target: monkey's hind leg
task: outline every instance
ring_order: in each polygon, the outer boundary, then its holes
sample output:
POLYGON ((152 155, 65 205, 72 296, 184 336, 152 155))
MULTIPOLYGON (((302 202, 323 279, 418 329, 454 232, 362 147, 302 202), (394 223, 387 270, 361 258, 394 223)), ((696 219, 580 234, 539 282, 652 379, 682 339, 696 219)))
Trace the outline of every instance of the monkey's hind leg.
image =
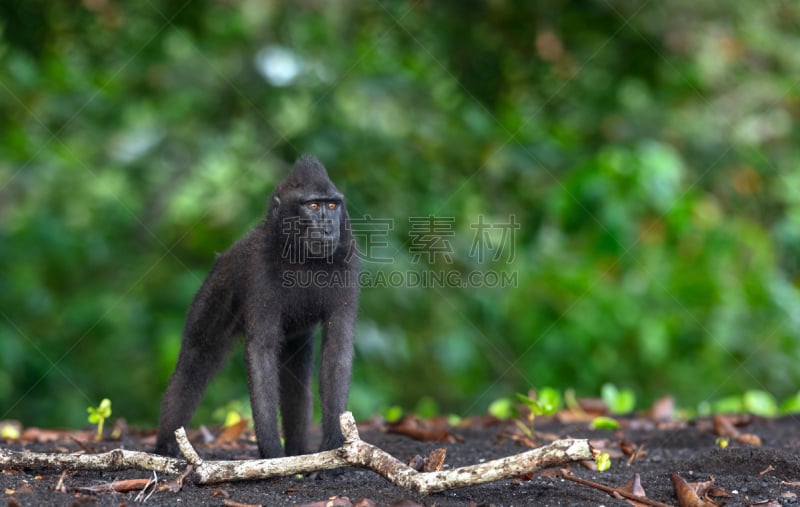
POLYGON ((236 332, 236 320, 229 305, 216 304, 210 293, 201 297, 202 288, 190 310, 176 367, 170 379, 162 401, 155 453, 167 455, 176 455, 178 450, 173 431, 182 426, 187 426, 200 402, 210 380, 220 367, 229 350, 236 332))

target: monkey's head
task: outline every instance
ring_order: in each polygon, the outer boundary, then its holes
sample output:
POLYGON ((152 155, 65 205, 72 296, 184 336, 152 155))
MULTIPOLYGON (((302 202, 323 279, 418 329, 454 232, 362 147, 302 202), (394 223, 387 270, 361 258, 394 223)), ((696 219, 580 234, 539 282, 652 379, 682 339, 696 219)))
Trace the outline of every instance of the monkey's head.
POLYGON ((301 263, 317 259, 329 260, 345 254, 351 240, 347 214, 344 204, 344 197, 330 180, 324 167, 316 158, 310 155, 304 155, 295 162, 292 172, 276 189, 271 198, 268 219, 276 233, 282 239, 281 256, 291 262, 301 263))

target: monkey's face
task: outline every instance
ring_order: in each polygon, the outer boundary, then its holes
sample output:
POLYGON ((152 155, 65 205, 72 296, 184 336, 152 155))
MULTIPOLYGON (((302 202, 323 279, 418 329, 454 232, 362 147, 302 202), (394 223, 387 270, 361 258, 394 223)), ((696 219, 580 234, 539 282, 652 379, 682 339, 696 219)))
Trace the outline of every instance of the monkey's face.
POLYGON ((293 195, 289 199, 277 200, 276 204, 280 207, 281 226, 285 241, 283 248, 283 258, 292 263, 303 263, 309 260, 318 259, 330 259, 340 246, 340 239, 342 223, 344 219, 344 207, 343 196, 338 193, 330 193, 320 194, 308 192, 301 195, 293 195))
POLYGON ((328 197, 314 198, 301 203, 299 214, 301 225, 301 245, 304 249, 307 258, 330 258, 339 246, 342 211, 342 201, 340 197, 328 197))

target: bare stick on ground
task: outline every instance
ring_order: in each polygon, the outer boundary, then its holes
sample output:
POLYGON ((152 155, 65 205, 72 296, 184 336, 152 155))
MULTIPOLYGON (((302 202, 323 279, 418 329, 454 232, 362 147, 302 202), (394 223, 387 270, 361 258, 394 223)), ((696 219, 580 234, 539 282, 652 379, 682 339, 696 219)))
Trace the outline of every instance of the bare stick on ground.
POLYGON ((168 458, 143 452, 118 450, 92 455, 17 452, 0 449, 0 468, 95 470, 143 469, 178 475, 190 465, 193 469, 187 480, 198 484, 207 484, 302 474, 348 466, 353 466, 371 469, 398 486, 424 494, 486 483, 521 475, 544 468, 564 465, 570 462, 594 459, 593 450, 586 439, 566 439, 556 441, 546 446, 504 458, 456 469, 431 472, 418 472, 382 450, 361 440, 352 413, 346 412, 339 418, 346 441, 341 448, 308 455, 271 459, 219 461, 204 461, 193 449, 182 427, 175 432, 179 447, 187 460, 168 458))
POLYGON ((648 498, 625 491, 621 488, 617 488, 608 486, 592 481, 573 476, 568 470, 563 469, 559 472, 559 476, 567 480, 603 491, 610 495, 624 498, 632 502, 632 503, 657 507, 671 507, 670 505, 648 499, 648 498))

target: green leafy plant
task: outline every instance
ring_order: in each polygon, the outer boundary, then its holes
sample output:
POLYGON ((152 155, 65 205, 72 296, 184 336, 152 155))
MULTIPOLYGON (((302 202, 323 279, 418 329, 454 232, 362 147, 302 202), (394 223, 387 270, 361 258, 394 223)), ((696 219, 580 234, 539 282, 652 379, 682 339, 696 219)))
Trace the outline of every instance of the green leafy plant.
POLYGON ((762 390, 749 390, 744 393, 742 398, 745 411, 752 414, 768 417, 774 416, 778 414, 778 404, 774 396, 767 392, 762 390))
POLYGON ((429 396, 423 396, 417 403, 413 411, 421 418, 426 419, 439 415, 441 412, 439 405, 433 397, 429 396))
POLYGON ((780 412, 784 414, 789 414, 800 413, 800 391, 794 395, 784 400, 781 404, 780 408, 780 412))
POLYGON ((613 383, 605 383, 601 389, 601 394, 602 398, 609 410, 613 414, 625 414, 634 411, 636 400, 635 395, 631 389, 618 389, 613 383))
POLYGON ((779 414, 794 413, 800 412, 800 393, 786 399, 779 405, 776 399, 771 393, 761 390, 752 389, 738 395, 729 395, 711 402, 700 403, 697 408, 697 415, 703 417, 716 413, 747 413, 767 417, 773 417, 779 414))
POLYGON ((385 420, 390 423, 397 422, 403 417, 404 413, 403 408, 397 405, 393 405, 383 410, 382 414, 385 420))
POLYGON ((562 406, 562 400, 559 390, 545 387, 537 391, 533 390, 527 395, 517 393, 515 399, 507 398, 501 398, 494 401, 488 406, 488 412, 499 419, 504 420, 514 419, 515 423, 527 437, 533 438, 535 417, 539 415, 551 415, 557 412, 562 406), (519 408, 520 405, 527 408, 525 420, 522 420, 522 414, 519 408))
POLYGON ((104 421, 111 416, 112 412, 111 407, 111 401, 105 397, 97 407, 88 407, 87 410, 89 414, 88 419, 89 423, 97 425, 97 433, 94 440, 100 440, 102 437, 104 421))
POLYGON ((489 405, 488 410, 489 414, 501 420, 508 420, 517 416, 518 412, 512 400, 508 398, 500 398, 495 400, 489 405))

